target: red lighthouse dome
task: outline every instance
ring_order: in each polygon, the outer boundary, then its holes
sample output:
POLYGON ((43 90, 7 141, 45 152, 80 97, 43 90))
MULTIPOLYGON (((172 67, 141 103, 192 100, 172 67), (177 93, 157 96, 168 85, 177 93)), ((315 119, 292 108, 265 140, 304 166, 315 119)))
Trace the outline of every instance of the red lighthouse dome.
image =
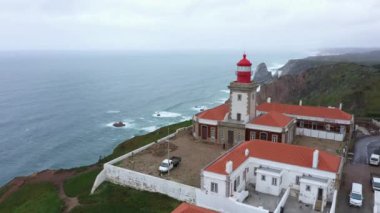
POLYGON ((237 82, 242 83, 251 83, 251 77, 252 73, 251 69, 252 63, 246 58, 246 54, 243 54, 243 59, 240 60, 237 64, 237 73, 236 71, 237 77, 237 82))

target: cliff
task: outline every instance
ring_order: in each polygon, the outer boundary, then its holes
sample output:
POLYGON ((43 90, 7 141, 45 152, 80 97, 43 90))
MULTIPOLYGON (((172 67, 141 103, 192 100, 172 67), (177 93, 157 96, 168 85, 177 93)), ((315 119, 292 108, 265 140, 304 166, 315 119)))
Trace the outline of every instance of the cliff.
POLYGON ((372 51, 368 52, 350 53, 338 55, 316 56, 309 57, 302 59, 296 59, 290 60, 282 67, 278 70, 282 71, 282 75, 296 75, 322 65, 330 65, 338 63, 353 63, 370 66, 380 63, 380 51, 372 51))
POLYGON ((262 85, 258 97, 258 103, 265 101, 267 97, 271 97, 273 102, 277 102, 298 104, 299 100, 302 99, 304 105, 309 105, 334 106, 338 107, 341 101, 343 104, 343 109, 358 116, 365 116, 380 117, 380 69, 377 65, 369 66, 352 63, 335 63, 329 62, 328 64, 320 65, 313 64, 313 68, 307 68, 301 64, 300 66, 293 64, 295 70, 298 70, 294 74, 281 76, 278 80, 273 81, 268 84, 262 85), (305 69, 302 73, 298 71, 305 69))
POLYGON ((254 79, 252 79, 256 82, 261 83, 265 83, 269 82, 274 79, 273 78, 271 72, 269 72, 265 63, 260 63, 257 67, 255 72, 254 79))

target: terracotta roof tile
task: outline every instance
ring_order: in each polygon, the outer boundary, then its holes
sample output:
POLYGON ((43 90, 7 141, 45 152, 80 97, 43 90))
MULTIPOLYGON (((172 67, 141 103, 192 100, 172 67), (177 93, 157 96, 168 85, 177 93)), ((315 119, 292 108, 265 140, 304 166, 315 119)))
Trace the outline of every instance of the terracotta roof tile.
POLYGON ((279 127, 286 127, 290 122, 294 120, 294 118, 289 117, 281 113, 277 112, 269 112, 254 119, 250 122, 253 124, 261 125, 279 127))
POLYGON ((215 211, 201 207, 194 205, 183 202, 183 203, 178 206, 177 208, 172 211, 172 213, 217 213, 219 212, 215 211))
POLYGON ((329 119, 333 119, 350 120, 352 119, 352 115, 347 113, 343 111, 338 108, 333 108, 314 106, 304 106, 294 105, 275 103, 261 103, 257 108, 257 110, 261 111, 268 112, 274 111, 287 114, 298 115, 304 116, 317 117, 329 119))
POLYGON ((230 106, 229 108, 229 104, 223 104, 218 106, 204 111, 197 114, 196 116, 199 118, 213 120, 224 120, 225 115, 229 112, 230 106))
MULTIPOLYGON (((226 175, 225 166, 227 162, 231 160, 233 163, 233 171, 237 168, 248 158, 244 154, 245 150, 249 149, 249 157, 253 157, 277 162, 299 166, 303 167, 312 168, 313 154, 315 149, 303 146, 279 143, 275 143, 261 140, 255 140, 251 141, 247 141, 242 143, 220 157, 216 161, 204 169, 207 171, 226 175)), ((341 162, 341 157, 324 151, 319 151, 319 156, 318 169, 321 170, 337 173, 341 162)))

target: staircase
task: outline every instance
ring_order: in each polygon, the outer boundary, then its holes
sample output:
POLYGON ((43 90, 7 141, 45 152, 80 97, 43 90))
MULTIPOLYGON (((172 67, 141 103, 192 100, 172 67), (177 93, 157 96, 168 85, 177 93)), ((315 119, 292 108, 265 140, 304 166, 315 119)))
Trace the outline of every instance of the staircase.
POLYGON ((316 200, 314 208, 315 211, 321 212, 322 210, 322 200, 316 200))

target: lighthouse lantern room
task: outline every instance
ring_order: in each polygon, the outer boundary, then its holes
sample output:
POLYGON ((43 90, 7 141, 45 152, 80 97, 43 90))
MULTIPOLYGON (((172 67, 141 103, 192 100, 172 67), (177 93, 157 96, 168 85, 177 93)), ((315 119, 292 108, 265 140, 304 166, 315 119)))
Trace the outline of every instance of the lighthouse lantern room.
POLYGON ((243 54, 243 59, 240 60, 237 64, 237 72, 236 70, 237 78, 237 82, 242 83, 251 83, 251 77, 252 73, 251 69, 252 63, 246 58, 246 54, 243 54))

